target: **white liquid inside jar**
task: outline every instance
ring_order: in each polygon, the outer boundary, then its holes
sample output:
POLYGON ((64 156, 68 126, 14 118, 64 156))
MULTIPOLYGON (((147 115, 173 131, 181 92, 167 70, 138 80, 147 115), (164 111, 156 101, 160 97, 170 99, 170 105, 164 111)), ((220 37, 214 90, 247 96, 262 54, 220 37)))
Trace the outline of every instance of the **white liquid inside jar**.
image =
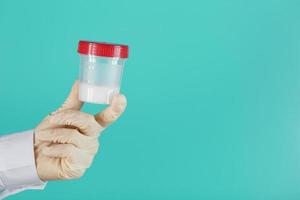
POLYGON ((108 104, 111 102, 114 95, 118 94, 120 89, 116 87, 98 86, 90 84, 84 83, 80 83, 79 88, 79 99, 82 101, 90 103, 103 104, 108 104))

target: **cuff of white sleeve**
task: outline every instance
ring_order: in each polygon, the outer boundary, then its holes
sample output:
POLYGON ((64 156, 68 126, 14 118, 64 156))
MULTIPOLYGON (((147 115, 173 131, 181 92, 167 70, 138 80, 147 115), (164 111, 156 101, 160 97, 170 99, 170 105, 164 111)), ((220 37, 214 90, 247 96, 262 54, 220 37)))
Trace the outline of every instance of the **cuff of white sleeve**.
POLYGON ((3 191, 0 195, 0 199, 4 197, 24 190, 31 189, 43 189, 45 186, 45 184, 38 176, 36 168, 34 155, 33 132, 32 130, 27 131, 15 134, 7 135, 0 137, 0 191, 2 188, 3 191))

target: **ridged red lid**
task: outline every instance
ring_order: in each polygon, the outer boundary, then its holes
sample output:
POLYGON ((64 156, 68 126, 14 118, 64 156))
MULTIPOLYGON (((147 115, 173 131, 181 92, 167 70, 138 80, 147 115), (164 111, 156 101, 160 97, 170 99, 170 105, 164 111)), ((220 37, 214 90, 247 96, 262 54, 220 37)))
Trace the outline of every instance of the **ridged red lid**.
POLYGON ((78 53, 88 55, 102 56, 107 57, 111 57, 128 58, 128 53, 129 49, 127 45, 117 44, 101 42, 87 41, 79 41, 78 48, 78 53))

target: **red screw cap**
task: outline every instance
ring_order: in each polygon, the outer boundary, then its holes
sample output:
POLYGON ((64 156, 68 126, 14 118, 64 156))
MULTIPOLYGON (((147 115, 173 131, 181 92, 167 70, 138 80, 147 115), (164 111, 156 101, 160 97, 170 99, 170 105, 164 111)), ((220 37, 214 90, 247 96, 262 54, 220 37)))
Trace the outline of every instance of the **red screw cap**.
POLYGON ((127 45, 119 44, 107 43, 103 42, 85 41, 79 41, 78 46, 78 53, 87 55, 91 55, 107 57, 111 57, 128 58, 129 47, 127 45))

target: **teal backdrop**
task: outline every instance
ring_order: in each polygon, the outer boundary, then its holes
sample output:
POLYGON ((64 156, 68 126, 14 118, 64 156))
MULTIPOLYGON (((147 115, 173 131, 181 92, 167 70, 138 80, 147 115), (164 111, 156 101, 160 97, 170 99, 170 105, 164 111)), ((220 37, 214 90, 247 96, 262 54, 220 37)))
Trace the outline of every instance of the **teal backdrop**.
MULTIPOLYGON (((128 109, 119 121, 105 131, 101 138, 101 149, 92 166, 81 180, 49 182, 44 191, 26 191, 8 198, 9 200, 60 199, 145 199, 164 199, 281 200, 300 200, 300 0, 227 0, 195 1, 155 0, 150 1, 132 0, 116 0, 32 1, 0 0, 0 107, 1 135, 34 128, 48 113, 56 109, 65 99, 73 82, 78 76, 79 59, 76 50, 79 39, 124 43, 130 45, 130 57, 126 65, 121 91, 128 97, 128 109)), ((85 105, 84 111, 95 113, 105 106, 85 105)))

